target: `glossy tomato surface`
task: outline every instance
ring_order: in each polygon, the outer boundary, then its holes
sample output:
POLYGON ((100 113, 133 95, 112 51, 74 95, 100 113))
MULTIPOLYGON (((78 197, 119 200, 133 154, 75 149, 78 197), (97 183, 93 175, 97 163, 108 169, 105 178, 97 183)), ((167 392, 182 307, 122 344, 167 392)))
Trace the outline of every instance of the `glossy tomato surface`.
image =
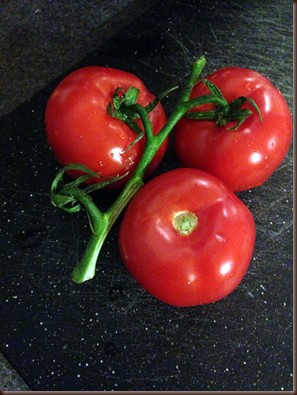
POLYGON ((178 306, 188 306, 215 302, 229 294, 238 286, 245 274, 251 260, 255 241, 255 226, 252 214, 244 204, 221 180, 200 170, 187 168, 181 168, 163 174, 149 181, 135 196, 130 203, 121 223, 119 235, 119 247, 122 258, 128 270, 141 286, 151 294, 165 303, 178 306), (174 221, 178 214, 187 212, 197 217, 197 223, 192 233, 186 235, 177 232, 174 221))
MULTIPOLYGON (((123 71, 102 67, 92 66, 76 70, 63 79, 52 94, 47 104, 45 115, 45 124, 48 142, 59 163, 64 166, 70 163, 81 163, 96 172, 100 172, 102 176, 112 177, 125 174, 128 170, 130 175, 111 185, 122 187, 134 170, 144 150, 145 138, 136 143, 126 152, 127 147, 136 139, 137 134, 122 121, 111 116, 106 111, 108 104, 112 102, 114 91, 118 88, 122 88, 125 92, 132 86, 140 90, 137 102, 143 106, 149 104, 155 97, 146 88, 140 79, 134 75, 123 71)), ((154 134, 157 134, 166 122, 166 117, 162 106, 160 102, 149 115, 154 134)), ((146 175, 151 174, 157 167, 161 161, 167 149, 168 139, 166 139, 158 150, 147 171, 146 175)), ((142 122, 138 118, 137 123, 143 129, 142 122)), ((99 182, 97 178, 93 178, 90 183, 99 182)), ((73 176, 80 173, 72 172, 73 176)))
MULTIPOLYGON (((279 166, 287 154, 292 138, 292 117, 288 106, 283 96, 264 76, 252 70, 234 67, 219 70, 206 77, 220 89, 223 95, 229 103, 241 96, 249 97, 255 101, 258 106, 262 116, 262 122, 252 105, 246 102, 239 108, 247 108, 254 112, 236 130, 230 131, 226 129, 236 125, 236 121, 229 122, 226 126, 217 126, 214 121, 188 119, 184 118, 179 121, 175 130, 175 139, 174 143, 177 156, 182 166, 193 167, 209 172, 222 180, 234 191, 240 191, 249 189, 264 183, 279 166)), ((190 99, 211 93, 203 82, 199 82, 194 86, 190 99)), ((208 104, 194 108, 199 111, 214 109, 213 105, 208 104)))

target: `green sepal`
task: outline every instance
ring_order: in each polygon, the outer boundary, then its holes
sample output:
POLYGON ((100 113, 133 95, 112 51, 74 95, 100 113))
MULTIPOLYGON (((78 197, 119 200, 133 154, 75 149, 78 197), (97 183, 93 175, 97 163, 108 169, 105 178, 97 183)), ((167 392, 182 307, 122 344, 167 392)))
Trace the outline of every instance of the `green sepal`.
POLYGON ((215 96, 221 100, 223 104, 222 106, 217 106, 217 111, 222 111, 224 115, 227 113, 228 113, 229 108, 227 100, 226 100, 221 92, 217 86, 210 81, 206 79, 202 79, 201 81, 205 84, 210 91, 211 93, 211 95, 215 96))
MULTIPOLYGON (((148 115, 153 110, 158 104, 161 100, 174 90, 178 88, 178 86, 174 86, 156 97, 155 99, 146 106, 145 105, 144 109, 148 115)), ((133 120, 128 117, 126 121, 126 122, 138 135, 134 141, 128 146, 125 152, 126 152, 136 143, 144 136, 144 131, 141 130, 134 120, 133 120)), ((141 114, 136 111, 137 112, 133 112, 136 114, 136 118, 141 118, 141 114)))
POLYGON ((120 107, 124 104, 127 106, 134 104, 136 104, 140 90, 132 86, 130 86, 126 93, 122 88, 117 88, 114 93, 113 96, 113 105, 115 109, 120 109, 120 107), (118 91, 120 91, 124 94, 120 95, 118 94, 118 91))
POLYGON ((239 110, 230 115, 230 117, 225 122, 226 125, 227 123, 228 122, 234 120, 238 120, 238 122, 235 126, 231 128, 227 128, 228 131, 236 130, 248 117, 249 116, 253 114, 253 112, 248 109, 242 109, 240 110, 239 110))
POLYGON ((261 114, 259 109, 257 105, 253 99, 247 97, 241 96, 229 104, 229 113, 228 113, 226 118, 226 122, 234 120, 238 120, 238 122, 235 126, 231 128, 227 128, 228 131, 236 130, 249 116, 253 114, 252 110, 246 109, 242 109, 238 110, 241 105, 245 102, 248 101, 256 110, 260 118, 261 122, 263 122, 261 114))
POLYGON ((248 101, 256 110, 260 118, 260 119, 262 123, 262 118, 260 112, 260 111, 257 105, 253 99, 247 97, 241 96, 229 104, 230 110, 230 115, 231 115, 237 111, 241 106, 244 102, 248 101))
POLYGON ((135 119, 139 118, 139 114, 136 112, 131 110, 131 106, 135 105, 137 102, 139 90, 131 85, 126 93, 121 87, 116 89, 113 95, 113 105, 109 103, 106 110, 109 115, 118 119, 126 123, 137 135, 136 139, 130 144, 126 150, 126 153, 131 146, 141 139, 144 135, 144 133, 135 121, 135 119), (121 90, 122 95, 117 94, 121 90))
POLYGON ((137 101, 139 94, 139 89, 132 86, 130 86, 126 93, 122 88, 118 88, 114 91, 113 96, 113 105, 109 103, 106 110, 107 110, 108 114, 112 116, 125 122, 127 118, 135 119, 138 118, 138 115, 126 109, 130 106, 137 103, 137 101), (120 90, 122 93, 120 96, 118 93, 120 90))
POLYGON ((161 94, 159 95, 151 102, 146 106, 145 107, 146 112, 149 113, 158 105, 158 103, 170 93, 175 90, 178 89, 178 86, 173 86, 175 87, 170 88, 161 94))
POLYGON ((58 171, 56 176, 51 186, 51 201, 53 205, 66 211, 71 213, 80 211, 81 206, 77 199, 70 193, 71 189, 77 188, 80 184, 84 182, 91 177, 98 176, 98 174, 92 171, 85 166, 81 164, 69 164, 58 171), (63 179, 65 174, 68 170, 78 170, 83 171, 88 173, 88 174, 81 176, 75 180, 65 185, 63 179))
MULTIPOLYGON (((131 85, 126 93, 122 88, 117 88, 113 95, 113 105, 109 103, 106 110, 109 115, 121 120, 127 124, 137 135, 134 141, 127 147, 126 152, 136 143, 143 138, 144 132, 138 125, 134 120, 141 118, 140 114, 137 110, 135 111, 136 106, 139 93, 138 89, 132 86, 131 85), (121 90, 122 95, 117 94, 121 90)), ((159 95, 151 102, 147 106, 143 107, 148 115, 154 109, 162 99, 168 95, 169 93, 178 88, 178 86, 174 86, 163 93, 159 95)))
POLYGON ((93 171, 84 165, 79 163, 74 163, 66 166, 59 170, 51 186, 51 201, 53 205, 70 213, 81 211, 81 200, 95 190, 103 188, 112 183, 113 183, 126 176, 128 172, 121 176, 111 177, 109 178, 100 176, 100 174, 93 171), (65 184, 63 179, 66 172, 72 170, 84 171, 86 174, 79 177, 73 181, 65 184), (104 181, 88 186, 83 189, 78 188, 80 185, 92 177, 108 179, 104 181))
POLYGON ((258 107, 254 100, 247 97, 242 96, 236 99, 229 104, 223 96, 219 88, 207 79, 203 79, 202 81, 208 88, 211 92, 211 94, 206 95, 193 99, 189 102, 200 99, 201 103, 196 105, 202 105, 202 99, 206 102, 215 104, 216 109, 207 111, 196 111, 188 112, 182 117, 186 118, 199 120, 211 120, 215 121, 217 125, 221 126, 225 126, 229 121, 233 121, 238 120, 237 124, 231 128, 227 128, 228 132, 237 129, 249 116, 253 114, 252 110, 246 109, 239 109, 244 102, 248 101, 256 110, 262 123, 262 118, 258 107), (218 99, 223 104, 219 104, 214 101, 218 99))

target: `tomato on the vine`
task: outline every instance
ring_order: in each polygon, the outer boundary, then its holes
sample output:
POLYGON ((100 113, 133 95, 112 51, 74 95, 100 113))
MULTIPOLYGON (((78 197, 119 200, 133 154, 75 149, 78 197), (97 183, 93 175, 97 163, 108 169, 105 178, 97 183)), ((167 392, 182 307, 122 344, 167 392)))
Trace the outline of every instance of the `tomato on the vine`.
MULTIPOLYGON (((122 176, 129 171, 127 176, 112 184, 115 187, 123 187, 135 169, 144 149, 145 141, 145 136, 128 149, 138 136, 125 122, 108 114, 107 110, 108 104, 112 103, 115 90, 120 87, 125 93, 132 86, 139 90, 138 103, 145 107, 155 99, 138 77, 127 72, 105 67, 91 66, 76 70, 63 79, 51 95, 47 104, 45 116, 45 124, 48 142, 59 163, 63 166, 72 163, 81 163, 95 172, 100 173, 101 177, 111 177, 122 176)), ((162 105, 159 103, 148 115, 151 122, 154 134, 158 133, 167 121, 162 105)), ((147 170, 146 175, 151 174, 157 167, 161 161, 166 151, 168 143, 168 137, 160 147, 147 170)), ((92 178, 88 183, 104 181, 104 179, 92 178)), ((143 130, 142 122, 139 118, 135 120, 139 127, 143 130)), ((71 175, 77 176, 82 174, 76 171, 71 171, 71 175)))
POLYGON ((244 203, 219 179, 198 169, 182 168, 164 173, 148 182, 132 199, 122 220, 119 233, 119 245, 121 256, 127 269, 143 288, 157 298, 166 303, 178 306, 188 306, 215 302, 232 292, 240 283, 246 272, 253 254, 255 239, 255 226, 252 214, 244 203))
MULTIPOLYGON (((182 118, 176 126, 174 143, 177 156, 182 166, 197 168, 213 174, 225 182, 235 192, 246 190, 263 184, 279 166, 285 157, 289 149, 292 137, 292 117, 288 106, 280 91, 273 86, 267 78, 255 71, 236 67, 232 67, 217 70, 206 78, 216 85, 229 103, 241 96, 253 99, 258 106, 262 117, 262 123, 256 111, 248 101, 240 107, 250 109, 253 113, 235 130, 226 130, 236 125, 237 121, 230 121, 224 126, 218 126, 214 121, 182 118)), ((200 81, 193 88, 190 99, 209 94, 209 90, 204 83, 200 81)), ((205 111, 214 109, 214 104, 203 104, 189 111, 205 111)))

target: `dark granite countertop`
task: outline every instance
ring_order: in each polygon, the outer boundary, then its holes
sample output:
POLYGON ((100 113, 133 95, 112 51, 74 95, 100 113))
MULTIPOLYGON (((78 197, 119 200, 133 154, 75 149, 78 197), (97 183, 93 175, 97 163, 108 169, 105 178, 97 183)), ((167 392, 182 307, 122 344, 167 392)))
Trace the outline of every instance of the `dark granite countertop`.
POLYGON ((159 1, 157 0, 108 0, 90 1, 78 0, 74 1, 28 0, 24 1, 13 0, 0 3, 0 22, 1 26, 0 51, 1 56, 0 69, 1 76, 0 105, 0 116, 4 115, 29 98, 44 86, 105 42, 117 32, 122 29, 143 12, 159 1))
MULTIPOLYGON (((180 309, 164 304, 147 294, 124 269, 117 246, 118 224, 112 230, 103 249, 95 278, 81 285, 70 282, 69 273, 83 252, 89 233, 83 212, 74 216, 61 212, 50 204, 49 190, 58 166, 46 142, 43 123, 45 106, 51 93, 61 79, 70 71, 88 65, 110 66, 136 74, 155 95, 176 84, 183 85, 195 58, 205 54, 207 62, 204 74, 225 66, 236 66, 254 69, 265 75, 282 92, 292 112, 293 105, 293 9, 290 1, 222 1, 195 0, 60 2, 45 0, 20 2, 14 1, 0 3, 1 42, 0 141, 1 163, 0 204, 1 208, 0 297, 0 389, 11 390, 63 391, 127 390, 208 391, 293 391, 293 314, 292 181, 293 145, 281 166, 263 186, 238 194, 251 211, 255 219, 257 236, 253 258, 247 273, 239 287, 227 297, 213 304, 180 309)), ((177 163, 171 143, 168 152, 156 174, 175 168, 177 163)), ((174 91, 164 102, 165 111, 170 113, 179 94, 174 91)), ((107 203, 112 194, 104 197, 107 203)))

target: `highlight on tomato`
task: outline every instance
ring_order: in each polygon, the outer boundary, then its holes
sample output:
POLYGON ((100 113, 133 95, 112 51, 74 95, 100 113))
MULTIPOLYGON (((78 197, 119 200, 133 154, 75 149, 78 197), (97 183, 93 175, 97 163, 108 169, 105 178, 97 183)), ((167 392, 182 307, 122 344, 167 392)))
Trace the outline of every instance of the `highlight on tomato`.
POLYGON ((255 240, 255 226, 253 216, 245 204, 218 178, 198 169, 180 168, 162 174, 151 180, 132 198, 121 222, 119 234, 119 248, 122 259, 129 272, 144 289, 159 300, 175 306, 190 306, 215 302, 230 294, 240 283, 246 272, 252 257, 255 240))
MULTIPOLYGON (((145 107, 155 100, 155 96, 149 92, 141 80, 134 75, 127 72, 110 68, 95 66, 90 66, 79 69, 71 73, 61 81, 50 97, 46 107, 45 118, 45 125, 48 143, 59 163, 63 166, 73 163, 79 163, 100 174, 100 179, 94 177, 88 180, 88 184, 100 182, 112 177, 121 176, 129 172, 127 176, 112 184, 113 187, 123 187, 139 162, 145 146, 145 136, 141 137, 124 121, 115 117, 111 114, 114 109, 112 104, 115 103, 115 91, 117 95, 116 99, 119 103, 132 86, 136 92, 137 103, 145 107)), ((166 116, 162 106, 159 102, 148 114, 155 136, 159 132, 166 122, 166 116)), ((167 137, 156 153, 146 172, 146 176, 150 175, 159 165, 166 151, 168 144, 167 137)), ((139 131, 143 131, 143 126, 140 118, 134 117, 139 131)), ((83 173, 73 170, 70 172, 75 178, 83 173)))
MULTIPOLYGON (((215 84, 229 104, 239 97, 248 97, 256 103, 260 112, 261 118, 248 100, 240 107, 241 111, 248 108, 252 113, 235 130, 231 130, 237 123, 236 117, 225 124, 218 116, 216 123, 212 120, 183 118, 176 124, 174 142, 175 151, 181 165, 185 167, 191 167, 203 170, 216 176, 226 183, 233 191, 237 192, 249 189, 263 184, 279 166, 285 157, 289 149, 292 137, 292 117, 286 101, 279 90, 273 86, 267 78, 255 71, 237 67, 231 67, 218 70, 205 78, 215 84)), ((194 86, 190 98, 191 99, 210 93, 208 87, 201 81, 194 86)), ((190 110, 185 116, 192 117, 195 111, 213 111, 216 107, 212 104, 204 104, 190 110)), ((216 109, 218 113, 223 113, 222 109, 216 109)))

